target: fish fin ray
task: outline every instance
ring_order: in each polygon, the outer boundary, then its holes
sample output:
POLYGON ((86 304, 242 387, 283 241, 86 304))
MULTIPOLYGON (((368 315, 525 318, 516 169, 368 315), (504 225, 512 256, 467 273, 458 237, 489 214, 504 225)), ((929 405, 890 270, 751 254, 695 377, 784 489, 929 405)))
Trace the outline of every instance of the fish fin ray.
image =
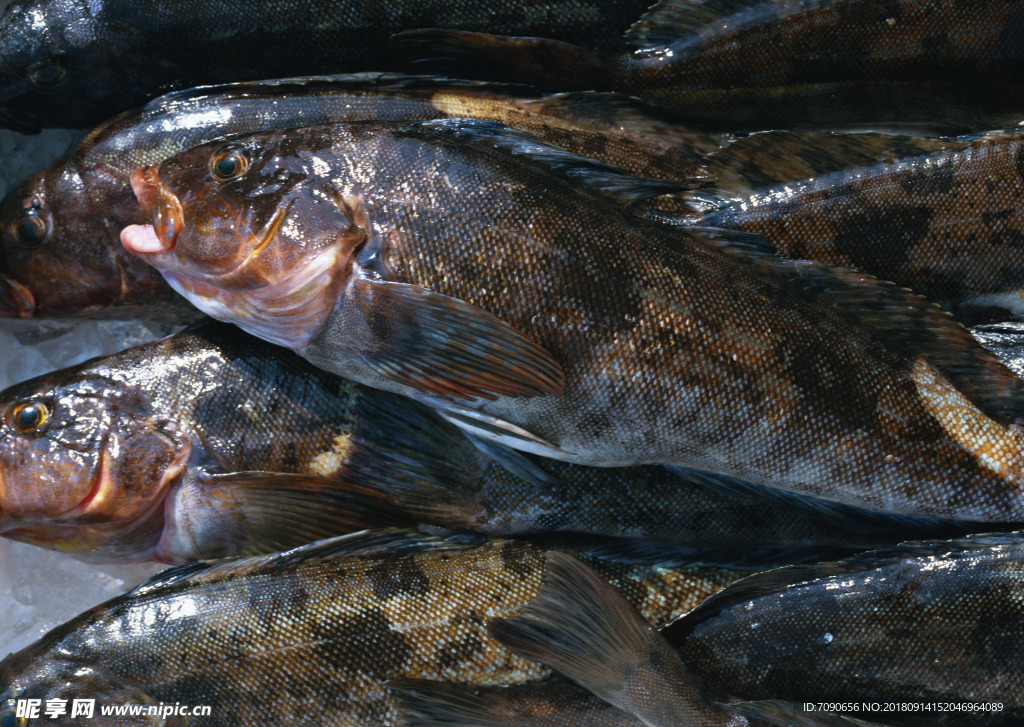
POLYGON ((382 345, 373 351, 361 354, 363 361, 377 374, 430 395, 445 397, 494 399, 500 396, 519 396, 562 395, 565 384, 563 368, 544 348, 530 340, 500 318, 478 307, 418 286, 363 279, 353 281, 355 297, 376 312, 370 322, 382 345))
POLYGON ((624 40, 627 45, 638 49, 667 46, 677 44, 711 24, 764 5, 764 0, 660 0, 626 31, 624 40))
POLYGON ((417 679, 395 679, 386 681, 385 684, 395 701, 399 724, 405 727, 426 727, 446 725, 453 727, 514 727, 517 723, 514 715, 499 714, 490 703, 473 687, 468 685, 417 679))

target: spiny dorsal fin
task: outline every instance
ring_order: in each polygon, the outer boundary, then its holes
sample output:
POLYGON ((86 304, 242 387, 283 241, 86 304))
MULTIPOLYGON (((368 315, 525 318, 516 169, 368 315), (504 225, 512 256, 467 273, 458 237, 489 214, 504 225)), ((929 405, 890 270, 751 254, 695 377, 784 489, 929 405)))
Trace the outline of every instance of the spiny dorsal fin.
POLYGON ((294 566, 344 555, 365 554, 381 552, 406 553, 464 548, 464 545, 405 529, 390 528, 381 530, 359 532, 322 540, 281 552, 268 555, 209 561, 198 561, 167 569, 143 582, 127 595, 140 596, 156 590, 185 585, 197 585, 230 576, 272 571, 283 566, 294 566))
POLYGON ((708 184, 708 180, 700 178, 681 183, 633 176, 621 168, 569 152, 543 142, 527 133, 512 129, 499 122, 460 118, 425 121, 409 127, 442 133, 449 138, 462 140, 497 149, 541 166, 551 172, 576 182, 592 193, 627 208, 652 197, 679 192, 708 184))
POLYGON ((842 133, 815 131, 765 131, 737 139, 706 157, 706 173, 716 181, 713 189, 724 197, 740 198, 775 185, 815 178, 822 175, 878 164, 890 164, 909 157, 919 157, 938 152, 962 149, 976 137, 961 137, 952 139, 900 136, 877 133, 842 133))
POLYGON ((764 5, 770 10, 773 4, 764 0, 661 0, 625 32, 624 40, 627 46, 642 49, 677 44, 710 24, 729 18, 733 26, 738 20, 737 16, 754 13, 754 9, 764 5))
POLYGON ((781 591, 798 584, 831 577, 862 573, 882 568, 914 558, 926 558, 946 555, 951 558, 970 557, 983 550, 1024 548, 1024 533, 1015 532, 972 535, 950 540, 926 540, 905 542, 893 548, 871 551, 838 561, 804 565, 794 565, 767 571, 747 577, 712 595, 697 607, 664 627, 661 632, 674 645, 680 644, 695 627, 709 620, 726 609, 781 591))

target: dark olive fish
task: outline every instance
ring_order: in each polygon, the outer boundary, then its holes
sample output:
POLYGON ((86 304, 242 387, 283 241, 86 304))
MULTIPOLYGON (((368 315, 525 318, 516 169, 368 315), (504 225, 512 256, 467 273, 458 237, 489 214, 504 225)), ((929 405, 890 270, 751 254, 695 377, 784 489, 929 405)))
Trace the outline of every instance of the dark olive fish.
POLYGON ((10 191, 0 205, 0 316, 95 315, 114 305, 153 310, 180 301, 152 268, 124 251, 117 238, 123 226, 145 222, 129 183, 129 174, 140 166, 156 164, 172 154, 223 135, 338 121, 368 119, 395 120, 464 116, 497 120, 532 133, 563 148, 625 167, 638 174, 680 182, 696 173, 700 159, 718 147, 718 138, 682 126, 670 115, 616 94, 582 94, 544 95, 527 88, 430 78, 366 74, 347 76, 293 79, 202 88, 171 94, 109 120, 90 132, 69 152, 10 191))
POLYGON ((959 541, 908 543, 892 551, 879 551, 829 564, 790 567, 755 575, 713 598, 662 631, 688 666, 712 683, 746 699, 766 699, 920 705, 901 712, 884 708, 863 716, 896 725, 976 725, 1009 727, 1024 722, 1024 667, 1020 658, 1024 644, 1024 602, 1021 598, 1024 544, 1019 533, 971 537, 959 541))
POLYGON ((424 66, 473 77, 527 82, 549 90, 599 89, 624 92, 680 111, 695 121, 731 129, 756 130, 810 125, 827 126, 888 122, 936 122, 967 131, 1011 127, 1024 118, 1024 104, 1020 100, 1024 84, 1024 8, 1014 0, 964 0, 937 3, 930 0, 707 0, 662 0, 626 33, 626 51, 589 50, 556 40, 435 30, 404 32, 395 43, 424 66))
MULTIPOLYGON (((511 615, 538 592, 544 573, 547 548, 521 541, 492 541, 476 546, 457 545, 406 533, 387 531, 329 540, 271 556, 220 562, 198 562, 164 572, 127 594, 88 611, 0 662, 0 714, 5 721, 15 711, 14 699, 96 699, 97 705, 209 705, 212 714, 195 723, 213 726, 272 725, 394 725, 393 703, 383 681, 396 678, 448 679, 479 684, 523 683, 546 678, 551 672, 507 651, 488 636, 485 623, 489 617, 511 615)), ((693 568, 671 562, 628 563, 578 547, 570 551, 596 569, 653 623, 662 623, 693 606, 740 575, 730 570, 693 568)), ((81 724, 65 715, 54 724, 81 724)))
POLYGON ((1024 316, 1024 133, 1013 130, 944 140, 865 134, 838 135, 812 132, 774 132, 751 135, 708 157, 708 175, 722 179, 718 190, 692 193, 706 210, 692 218, 696 224, 763 233, 785 257, 818 260, 855 269, 897 283, 929 298, 968 324, 1024 316))
POLYGON ((619 35, 646 6, 640 0, 442 0, 392 1, 260 0, 231 4, 173 0, 14 0, 0 18, 0 117, 6 127, 28 132, 51 126, 86 127, 168 91, 202 84, 320 73, 399 70, 387 40, 394 32, 439 24, 456 29, 558 37, 572 42, 610 46, 617 43, 619 35))
POLYGON ((330 375, 282 348, 265 343, 227 324, 207 322, 165 339, 39 377, 0 392, 0 535, 100 561, 157 560, 166 562, 263 553, 358 529, 417 522, 493 535, 566 532, 637 538, 730 552, 708 558, 737 560, 737 552, 777 548, 864 548, 894 543, 910 534, 938 535, 943 525, 839 510, 816 512, 789 501, 708 489, 700 472, 684 477, 657 466, 622 469, 590 468, 521 455, 493 445, 482 450, 432 410, 407 399, 330 375))
POLYGON ((547 146, 498 125, 466 119, 435 122, 337 125, 247 136, 195 148, 133 175, 138 195, 156 226, 126 228, 121 238, 204 311, 293 349, 323 368, 427 402, 468 430, 547 457, 604 466, 656 463, 679 465, 876 510, 933 517, 1010 521, 1024 517, 1020 381, 933 304, 868 276, 814 262, 785 260, 765 251, 763 238, 733 231, 662 226, 638 219, 604 198, 657 195, 659 187, 547 146))

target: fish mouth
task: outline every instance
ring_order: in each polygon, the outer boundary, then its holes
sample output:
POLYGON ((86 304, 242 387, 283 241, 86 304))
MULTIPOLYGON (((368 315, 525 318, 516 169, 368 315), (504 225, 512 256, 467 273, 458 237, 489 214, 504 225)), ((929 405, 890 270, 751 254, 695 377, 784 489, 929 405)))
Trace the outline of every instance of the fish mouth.
POLYGON ((154 220, 151 234, 143 234, 141 230, 144 226, 132 225, 124 231, 139 229, 131 234, 131 246, 125 245, 134 252, 169 252, 173 249, 183 225, 184 215, 182 207, 176 196, 166 191, 159 179, 158 168, 153 165, 134 170, 130 176, 130 183, 140 206, 147 218, 154 220))
POLYGON ((0 274, 0 318, 9 318, 13 317, 26 318, 31 318, 36 311, 36 300, 30 289, 21 283, 6 275, 0 274))

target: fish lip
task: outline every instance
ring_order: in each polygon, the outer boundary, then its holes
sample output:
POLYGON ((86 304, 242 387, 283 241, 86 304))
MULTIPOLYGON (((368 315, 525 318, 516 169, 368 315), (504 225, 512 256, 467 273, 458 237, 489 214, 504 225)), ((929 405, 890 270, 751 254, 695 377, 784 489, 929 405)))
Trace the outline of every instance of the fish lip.
POLYGON ((141 208, 148 219, 153 220, 153 230, 163 247, 164 253, 173 250, 183 225, 183 210, 177 197, 166 190, 160 182, 157 166, 146 166, 132 172, 129 179, 133 191, 141 208))
POLYGON ((28 319, 32 317, 37 309, 35 297, 28 287, 9 276, 0 274, 0 318, 9 318, 16 317, 28 319))

